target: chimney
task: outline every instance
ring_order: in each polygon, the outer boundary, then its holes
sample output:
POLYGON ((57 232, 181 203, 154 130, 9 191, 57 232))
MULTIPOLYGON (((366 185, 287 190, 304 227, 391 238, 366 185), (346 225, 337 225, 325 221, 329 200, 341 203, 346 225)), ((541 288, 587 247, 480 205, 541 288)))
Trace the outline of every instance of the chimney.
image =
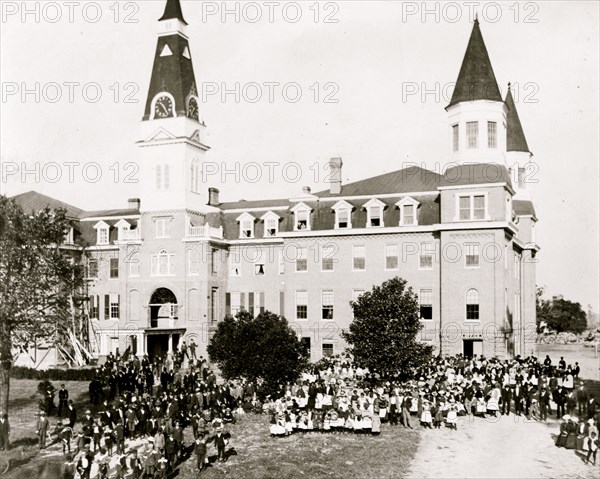
POLYGON ((311 188, 308 186, 304 186, 302 189, 302 191, 303 193, 309 195, 307 194, 311 194, 311 188))
POLYGON ((220 193, 219 189, 212 187, 208 189, 209 197, 208 206, 217 206, 220 204, 219 199, 219 193, 220 193))
POLYGON ((141 205, 141 200, 138 198, 131 198, 129 199, 128 200, 128 208, 130 209, 134 209, 139 210, 141 205))
POLYGON ((342 169, 343 163, 341 158, 331 158, 329 162, 330 174, 329 173, 330 181, 330 194, 337 195, 341 193, 342 183, 342 169))

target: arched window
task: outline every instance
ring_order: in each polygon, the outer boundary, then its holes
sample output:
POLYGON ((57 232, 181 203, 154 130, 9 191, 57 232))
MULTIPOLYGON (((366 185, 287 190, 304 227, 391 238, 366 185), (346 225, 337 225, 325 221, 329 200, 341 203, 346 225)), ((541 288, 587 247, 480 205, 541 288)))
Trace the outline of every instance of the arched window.
POLYGON ((466 293, 466 320, 471 321, 479 321, 479 306, 478 291, 475 289, 469 289, 466 293))

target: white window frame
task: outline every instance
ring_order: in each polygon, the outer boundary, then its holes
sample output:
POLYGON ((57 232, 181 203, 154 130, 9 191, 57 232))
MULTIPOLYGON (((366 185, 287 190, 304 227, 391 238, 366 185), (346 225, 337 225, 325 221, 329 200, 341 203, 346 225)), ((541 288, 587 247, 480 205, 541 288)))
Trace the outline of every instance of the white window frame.
POLYGON ((255 234, 254 230, 255 228, 255 217, 246 212, 239 216, 236 220, 239 224, 239 239, 247 239, 254 238, 255 234), (249 235, 244 234, 248 230, 249 235))
POLYGON ((157 191, 166 191, 170 189, 170 164, 165 163, 163 164, 157 164, 155 168, 156 182, 156 187, 157 191))
POLYGON ((465 126, 466 130, 466 145, 467 149, 477 149, 479 146, 479 121, 468 121, 465 126), (471 143, 472 135, 470 134, 469 127, 475 125, 474 140, 474 144, 471 143))
POLYGON ((275 237, 279 234, 279 226, 280 216, 271 211, 269 211, 260 218, 264 223, 264 229, 263 236, 264 238, 275 237), (271 232, 272 229, 275 232, 271 232))
POLYGON ((460 145, 460 134, 459 123, 452 125, 452 151, 455 152, 459 151, 460 145))
POLYGON ((312 209, 302 201, 294 206, 291 211, 294 215, 294 231, 311 231, 311 215, 312 209), (306 213, 306 228, 299 228, 299 220, 300 222, 299 215, 302 213, 306 213))
POLYGON ((397 243, 392 244, 386 244, 384 252, 385 254, 385 258, 384 271, 395 271, 399 269, 399 247, 397 243), (388 267, 388 258, 395 258, 396 262, 396 267, 388 267), (389 248, 395 248, 395 254, 390 254, 389 248))
POLYGON ((200 254, 197 250, 190 249, 187 253, 187 258, 188 274, 191 276, 198 276, 200 273, 200 265, 201 259, 200 254))
POLYGON ((498 130, 497 126, 497 122, 493 121, 487 121, 487 143, 488 149, 498 149, 498 136, 497 134, 498 130), (492 130, 490 127, 493 126, 492 130))
POLYGON ((352 248, 352 271, 366 271, 366 249, 365 245, 353 245, 352 248), (362 269, 356 268, 355 265, 355 260, 362 257, 364 261, 364 265, 362 269), (356 253, 357 248, 362 248, 363 254, 362 256, 357 256, 356 253))
POLYGON ((234 250, 230 250, 229 255, 229 277, 242 277, 242 263, 241 252, 238 248, 234 250))
POLYGON ((257 249, 252 252, 253 256, 252 260, 253 266, 253 272, 254 276, 265 276, 266 272, 266 265, 264 257, 262 249, 257 249), (257 272, 262 265, 262 273, 257 272))
POLYGON ((419 257, 419 261, 418 270, 432 270, 435 257, 437 252, 436 249, 436 245, 431 243, 422 243, 420 246, 419 257), (423 266, 421 260, 424 257, 431 257, 431 266, 423 266))
POLYGON ((296 272, 305 273, 308 271, 308 248, 303 246, 297 246, 296 249, 295 266, 295 270, 296 272), (298 269, 298 265, 300 260, 304 260, 306 263, 305 269, 298 269))
POLYGON ((103 221, 99 221, 99 222, 95 224, 93 228, 97 230, 97 234, 96 245, 106 245, 110 244, 110 227, 107 223, 103 221))
POLYGON ((278 274, 281 275, 285 274, 285 265, 284 254, 283 250, 279 250, 278 253, 278 274))
POLYGON ((335 220, 334 229, 352 229, 352 214, 353 206, 349 203, 343 200, 339 200, 332 208, 335 213, 335 220), (340 215, 342 211, 346 211, 348 216, 347 226, 340 226, 340 215))
POLYGON ((305 290, 297 290, 295 293, 295 316, 297 321, 308 321, 308 292, 305 290), (298 315, 298 306, 305 306, 306 308, 306 318, 299 318, 298 315), (299 299, 304 299, 304 298, 299 298, 299 295, 305 295, 305 302, 306 303, 301 303, 300 304, 299 299))
POLYGON ((326 273, 334 271, 335 267, 335 257, 334 257, 336 249, 334 243, 326 243, 321 246, 321 271, 326 273), (325 266, 325 260, 331 260, 331 268, 326 270, 325 266))
POLYGON ((424 288, 419 290, 419 317, 421 321, 433 321, 433 288, 424 288), (431 306, 432 314, 430 319, 426 319, 422 317, 421 312, 421 306, 431 306), (423 300, 423 296, 430 295, 429 297, 430 301, 426 304, 423 300))
POLYGON ((377 198, 373 198, 363 205, 367 212, 367 219, 366 228, 380 228, 385 227, 384 216, 384 211, 386 204, 377 198), (371 215, 371 208, 379 208, 379 213, 380 225, 371 225, 372 220, 371 215))
POLYGON ((125 241, 127 232, 129 232, 131 228, 131 224, 123 219, 121 219, 114 225, 117 229, 118 233, 118 240, 121 241, 125 241))
POLYGON ((109 318, 107 319, 120 319, 120 306, 119 295, 117 294, 110 294, 109 297, 109 318), (114 301, 116 298, 116 302, 114 301))
POLYGON ((332 351, 330 356, 335 356, 335 344, 334 340, 330 339, 323 339, 321 342, 321 356, 322 358, 326 357, 324 353, 324 346, 327 345, 331 345, 331 347, 332 351))
POLYGON ((119 278, 120 268, 120 264, 119 257, 110 257, 109 260, 108 276, 109 280, 118 280, 119 278), (113 270, 112 266, 113 260, 116 260, 117 264, 117 269, 116 267, 117 274, 116 276, 112 276, 112 272, 113 270))
POLYGON ((331 321, 334 319, 335 311, 335 295, 334 290, 321 290, 321 311, 320 320, 325 321, 331 321), (323 318, 323 311, 326 307, 331 308, 331 318, 323 318), (326 295, 331 298, 331 303, 325 303, 325 297, 326 295))
POLYGON ((170 238, 171 236, 171 225, 172 217, 158 217, 154 218, 155 226, 155 238, 159 239, 170 238))
POLYGON ((470 192, 468 193, 457 193, 455 197, 455 205, 456 209, 454 221, 458 222, 473 221, 490 221, 489 212, 489 197, 488 192, 470 192), (480 197, 481 195, 484 199, 484 217, 480 219, 475 219, 475 197, 480 197), (460 198, 469 198, 469 219, 460 219, 460 198))
POLYGON ((479 297, 479 291, 475 288, 469 288, 465 293, 465 322, 479 322, 481 319, 481 305, 479 297), (478 319, 467 319, 467 305, 473 305, 477 303, 478 309, 478 319), (473 292, 476 296, 477 302, 475 303, 469 303, 470 299, 469 298, 469 293, 473 292))
POLYGON ((157 254, 151 255, 151 276, 157 277, 160 276, 174 276, 175 274, 174 265, 175 267, 174 258, 175 254, 169 254, 165 249, 161 249, 157 254), (166 257, 165 267, 166 265, 166 273, 161 275, 161 259, 166 257))
POLYGON ((465 268, 472 269, 476 269, 480 267, 480 249, 478 243, 464 243, 465 257, 465 268), (476 264, 468 264, 468 257, 476 257, 477 260, 476 264))
POLYGON ((400 214, 399 226, 414 226, 418 225, 418 218, 417 213, 420 203, 416 200, 410 197, 405 197, 396 203, 396 206, 399 208, 400 214), (405 218, 404 209, 405 205, 413 208, 413 214, 412 216, 414 221, 412 223, 408 223, 405 218))

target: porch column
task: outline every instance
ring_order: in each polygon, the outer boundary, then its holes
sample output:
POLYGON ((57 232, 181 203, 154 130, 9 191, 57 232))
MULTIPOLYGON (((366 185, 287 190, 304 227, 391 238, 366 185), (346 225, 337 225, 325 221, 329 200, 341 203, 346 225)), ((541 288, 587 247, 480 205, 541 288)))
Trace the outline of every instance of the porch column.
POLYGON ((173 354, 173 335, 171 334, 169 334, 168 339, 168 354, 171 355, 173 354))
POLYGON ((137 345, 137 352, 136 356, 139 357, 143 357, 145 353, 146 349, 144 333, 142 332, 138 332, 136 336, 138 338, 136 339, 137 345))

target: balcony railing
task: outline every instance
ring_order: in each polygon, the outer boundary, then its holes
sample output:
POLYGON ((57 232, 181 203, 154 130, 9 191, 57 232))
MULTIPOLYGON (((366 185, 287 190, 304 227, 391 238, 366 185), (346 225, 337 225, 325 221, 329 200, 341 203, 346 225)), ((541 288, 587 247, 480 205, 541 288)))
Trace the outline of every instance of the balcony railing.
POLYGON ((187 231, 187 237, 196 238, 210 238, 223 239, 223 227, 216 228, 209 225, 204 225, 202 226, 188 226, 187 231))
POLYGON ((121 232, 121 236, 120 240, 125 241, 131 241, 140 240, 141 238, 140 229, 138 228, 139 229, 129 230, 122 230, 121 232))

